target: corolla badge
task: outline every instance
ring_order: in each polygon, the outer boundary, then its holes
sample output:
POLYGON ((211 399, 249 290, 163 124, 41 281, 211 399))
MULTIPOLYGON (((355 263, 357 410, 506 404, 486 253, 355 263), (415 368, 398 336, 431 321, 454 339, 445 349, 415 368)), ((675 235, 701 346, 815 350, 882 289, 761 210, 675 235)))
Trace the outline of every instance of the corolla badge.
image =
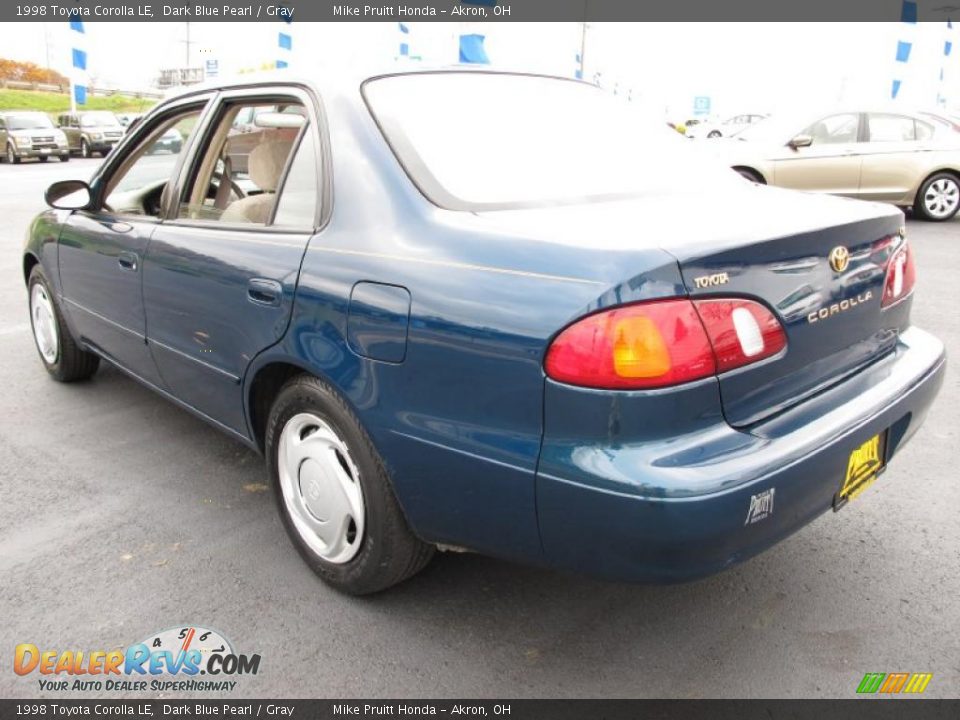
POLYGON ((844 246, 837 246, 830 251, 828 258, 831 268, 838 273, 843 273, 848 267, 850 255, 848 249, 844 246))

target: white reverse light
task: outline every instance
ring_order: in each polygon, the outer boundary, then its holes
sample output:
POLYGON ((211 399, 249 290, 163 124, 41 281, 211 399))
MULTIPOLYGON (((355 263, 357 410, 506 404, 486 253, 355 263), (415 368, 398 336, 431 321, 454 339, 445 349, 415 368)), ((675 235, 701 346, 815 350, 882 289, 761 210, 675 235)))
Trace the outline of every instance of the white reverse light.
POLYGON ((733 324, 744 356, 752 357, 763 352, 764 348, 764 342, 760 328, 752 313, 748 309, 740 307, 733 310, 732 315, 733 324))

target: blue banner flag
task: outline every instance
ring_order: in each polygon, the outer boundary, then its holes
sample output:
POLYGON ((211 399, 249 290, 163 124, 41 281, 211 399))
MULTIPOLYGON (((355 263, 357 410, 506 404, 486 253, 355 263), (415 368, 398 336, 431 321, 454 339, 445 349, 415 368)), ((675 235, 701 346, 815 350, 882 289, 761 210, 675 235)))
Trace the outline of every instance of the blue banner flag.
POLYGON ((82 70, 87 70, 87 55, 85 51, 74 48, 72 51, 72 61, 73 67, 82 70))

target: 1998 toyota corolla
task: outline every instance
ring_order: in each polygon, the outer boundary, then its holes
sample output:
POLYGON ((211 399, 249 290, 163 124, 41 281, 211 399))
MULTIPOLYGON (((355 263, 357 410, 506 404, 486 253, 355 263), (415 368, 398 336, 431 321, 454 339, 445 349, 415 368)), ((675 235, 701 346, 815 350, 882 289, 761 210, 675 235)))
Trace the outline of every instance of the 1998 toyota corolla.
POLYGON ((725 168, 704 163, 670 130, 641 132, 626 106, 585 83, 535 76, 453 71, 389 75, 341 85, 271 76, 213 89, 195 89, 154 109, 89 181, 57 183, 46 194, 51 206, 31 226, 23 264, 37 348, 50 375, 63 382, 84 379, 106 360, 265 455, 281 515, 296 547, 315 571, 336 587, 355 593, 376 592, 419 571, 439 544, 634 581, 674 581, 707 575, 760 552, 830 508, 837 509, 869 485, 920 425, 942 382, 945 364, 942 343, 909 323, 915 271, 900 212, 893 207, 752 185, 725 168), (242 172, 231 165, 232 125, 241 112, 254 117, 261 136, 242 172), (151 145, 173 127, 186 138, 178 155, 152 155, 151 145))

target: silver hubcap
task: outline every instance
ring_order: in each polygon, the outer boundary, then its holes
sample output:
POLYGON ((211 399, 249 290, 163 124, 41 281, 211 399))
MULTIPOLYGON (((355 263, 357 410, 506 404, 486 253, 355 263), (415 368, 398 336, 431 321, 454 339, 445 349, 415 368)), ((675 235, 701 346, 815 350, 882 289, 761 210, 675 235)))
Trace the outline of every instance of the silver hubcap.
POLYGON ((350 561, 359 550, 364 534, 365 508, 359 473, 351 457, 346 444, 325 421, 310 413, 301 413, 291 418, 285 425, 280 437, 278 452, 278 472, 283 501, 294 526, 302 539, 315 553, 330 563, 341 564, 350 561))
POLYGON ((924 195, 923 200, 925 208, 930 215, 939 218, 946 217, 957 210, 960 199, 960 185, 954 180, 947 178, 940 178, 929 185, 924 195))
POLYGON ((42 284, 35 283, 31 291, 31 316, 35 340, 40 353, 45 362, 52 365, 57 360, 59 348, 59 341, 56 321, 52 304, 42 284))

